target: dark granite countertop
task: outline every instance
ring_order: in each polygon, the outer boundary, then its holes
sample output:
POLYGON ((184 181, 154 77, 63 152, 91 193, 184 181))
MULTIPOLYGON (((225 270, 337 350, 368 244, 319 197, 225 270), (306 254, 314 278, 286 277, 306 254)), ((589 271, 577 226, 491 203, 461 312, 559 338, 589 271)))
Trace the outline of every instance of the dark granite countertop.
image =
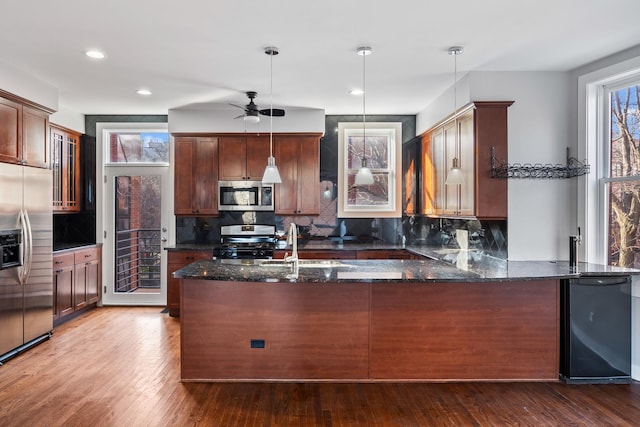
POLYGON ((580 263, 574 272, 566 262, 544 261, 509 261, 499 260, 480 262, 472 265, 425 258, 421 260, 321 260, 310 266, 303 266, 302 261, 297 270, 291 265, 265 266, 262 260, 199 260, 173 273, 175 278, 227 281, 320 283, 339 282, 396 282, 400 283, 421 282, 467 282, 512 281, 577 278, 582 276, 639 274, 640 271, 596 264, 580 263))
POLYGON ((95 247, 101 245, 96 243, 55 243, 53 249, 54 253, 85 248, 95 247))

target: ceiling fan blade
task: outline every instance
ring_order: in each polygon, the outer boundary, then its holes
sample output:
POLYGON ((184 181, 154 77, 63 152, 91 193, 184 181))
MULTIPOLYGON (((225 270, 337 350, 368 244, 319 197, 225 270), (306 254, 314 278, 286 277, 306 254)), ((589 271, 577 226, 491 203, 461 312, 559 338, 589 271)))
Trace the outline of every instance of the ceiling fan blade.
POLYGON ((245 107, 244 106, 236 105, 238 104, 229 103, 229 105, 239 108, 243 110, 245 110, 245 107))
POLYGON ((274 109, 263 109, 259 110, 259 113, 263 115, 276 117, 280 117, 285 116, 285 111, 282 109, 272 108, 274 109))
POLYGON ((240 115, 236 117, 233 118, 235 119, 241 118, 245 117, 246 114, 241 114, 243 115, 240 115))

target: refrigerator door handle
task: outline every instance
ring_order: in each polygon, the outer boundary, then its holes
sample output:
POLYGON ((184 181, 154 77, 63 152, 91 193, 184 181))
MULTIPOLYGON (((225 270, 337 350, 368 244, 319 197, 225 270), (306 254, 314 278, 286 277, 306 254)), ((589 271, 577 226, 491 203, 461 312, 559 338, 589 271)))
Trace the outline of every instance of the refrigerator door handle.
POLYGON ((33 235, 29 215, 27 210, 24 210, 24 215, 28 236, 28 244, 27 248, 28 250, 27 263, 24 276, 24 284, 26 284, 28 279, 30 275, 32 265, 33 257, 33 235))

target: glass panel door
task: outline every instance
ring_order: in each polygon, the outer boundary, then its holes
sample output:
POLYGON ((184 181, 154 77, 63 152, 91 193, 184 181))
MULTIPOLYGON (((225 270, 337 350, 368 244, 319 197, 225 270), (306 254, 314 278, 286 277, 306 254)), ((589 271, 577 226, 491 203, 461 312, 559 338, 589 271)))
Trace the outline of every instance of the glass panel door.
POLYGON ((105 278, 103 302, 107 304, 166 305, 166 291, 163 267, 165 263, 163 246, 167 239, 167 217, 164 209, 163 192, 168 174, 168 166, 107 166, 106 171, 107 180, 105 193, 109 211, 112 216, 105 240, 105 246, 112 261, 110 266, 104 265, 112 273, 105 272, 105 278))

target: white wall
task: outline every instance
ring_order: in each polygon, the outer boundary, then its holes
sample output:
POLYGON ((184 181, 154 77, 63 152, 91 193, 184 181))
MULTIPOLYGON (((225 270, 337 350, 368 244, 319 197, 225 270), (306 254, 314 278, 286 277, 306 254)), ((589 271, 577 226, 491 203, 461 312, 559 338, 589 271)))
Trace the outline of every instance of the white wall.
MULTIPOLYGON (((570 103, 570 74, 562 72, 469 72, 459 83, 457 90, 458 105, 471 101, 516 101, 508 110, 509 163, 566 164, 566 147, 571 147, 572 156, 576 154, 575 142, 570 139, 570 110, 576 107, 570 103)), ((576 233, 570 228, 576 212, 571 209, 575 197, 574 185, 569 180, 509 179, 508 248, 510 260, 545 260, 568 259, 568 236, 576 233)), ((420 134, 452 110, 454 92, 450 89, 418 115, 417 121, 420 134)))
POLYGON ((64 105, 60 105, 60 110, 50 116, 50 122, 81 133, 85 133, 85 115, 71 110, 67 108, 66 109, 64 105))
MULTIPOLYGON (((179 108, 168 110, 169 133, 227 133, 247 132, 254 133, 259 132, 266 133, 270 132, 270 117, 262 116, 259 124, 247 124, 245 129, 243 118, 233 119, 242 114, 242 110, 225 108, 179 108)), ((301 109, 287 108, 285 118, 273 117, 273 132, 324 133, 325 129, 325 120, 324 109, 301 109)))
POLYGON ((18 96, 53 110, 58 110, 58 91, 55 87, 8 64, 0 62, 0 89, 18 96))

